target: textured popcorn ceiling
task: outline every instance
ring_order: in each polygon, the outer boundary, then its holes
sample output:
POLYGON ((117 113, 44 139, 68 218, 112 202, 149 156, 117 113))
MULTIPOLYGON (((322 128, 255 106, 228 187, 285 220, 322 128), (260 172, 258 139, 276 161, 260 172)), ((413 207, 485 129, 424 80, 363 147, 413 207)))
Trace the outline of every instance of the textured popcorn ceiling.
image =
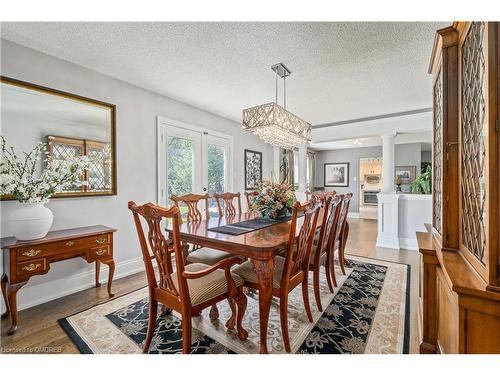
POLYGON ((435 31, 450 23, 369 23, 365 22, 347 23, 72 23, 54 22, 50 23, 2 23, 2 37, 11 41, 58 57, 240 122, 242 109, 274 100, 275 92, 274 73, 269 69, 272 64, 282 62, 293 72, 287 82, 287 109, 314 125, 370 116, 431 107, 431 79, 427 71, 435 31))

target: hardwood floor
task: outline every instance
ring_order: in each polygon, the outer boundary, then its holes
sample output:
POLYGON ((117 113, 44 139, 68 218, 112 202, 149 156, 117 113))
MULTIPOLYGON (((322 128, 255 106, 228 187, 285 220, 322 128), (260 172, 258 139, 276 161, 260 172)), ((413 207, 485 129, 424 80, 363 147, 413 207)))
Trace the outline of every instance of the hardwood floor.
MULTIPOLYGON (((1 323, 1 335, 0 352, 23 353, 37 352, 68 353, 78 353, 77 349, 58 324, 57 320, 108 300, 106 285, 99 288, 92 288, 33 307, 19 312, 19 321, 18 331, 12 336, 6 336, 11 320, 3 319, 1 323)), ((354 255, 409 264, 411 265, 410 323, 410 353, 418 353, 419 340, 418 333, 417 309, 418 297, 419 260, 418 251, 393 250, 376 247, 377 222, 372 220, 358 219, 349 219, 350 227, 349 239, 346 248, 346 253, 354 255)), ((116 297, 122 295, 146 285, 146 274, 142 272, 113 281, 113 288, 116 297)))

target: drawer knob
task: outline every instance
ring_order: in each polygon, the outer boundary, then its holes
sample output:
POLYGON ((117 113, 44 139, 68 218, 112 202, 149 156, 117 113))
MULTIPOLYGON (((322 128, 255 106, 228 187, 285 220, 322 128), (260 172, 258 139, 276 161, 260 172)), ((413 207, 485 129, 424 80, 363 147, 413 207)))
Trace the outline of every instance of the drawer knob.
POLYGON ((43 251, 35 249, 31 249, 23 253, 22 254, 22 255, 30 257, 33 257, 41 253, 43 251))
POLYGON ((102 237, 95 240, 95 242, 99 244, 102 244, 107 242, 107 238, 106 237, 102 237))
POLYGON ((95 250, 95 255, 101 256, 102 255, 107 253, 107 249, 101 249, 96 251, 95 250))
POLYGON ((34 271, 40 267, 41 267, 41 264, 39 263, 35 264, 37 263, 33 263, 23 267, 22 269, 28 271, 34 271))
POLYGON ((74 241, 69 241, 65 243, 67 244, 66 245, 69 247, 73 246, 74 245, 74 241))

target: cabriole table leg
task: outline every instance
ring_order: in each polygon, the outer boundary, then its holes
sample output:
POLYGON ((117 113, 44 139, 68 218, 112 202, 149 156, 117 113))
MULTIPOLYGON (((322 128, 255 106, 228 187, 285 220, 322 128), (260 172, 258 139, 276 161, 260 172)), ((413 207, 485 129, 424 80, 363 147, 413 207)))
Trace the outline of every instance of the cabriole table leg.
POLYGON ((18 318, 17 301, 17 293, 19 289, 27 283, 26 281, 21 283, 11 284, 7 285, 7 291, 8 305, 10 309, 11 317, 11 326, 7 332, 7 335, 13 335, 17 329, 18 318))
POLYGON ((6 274, 3 274, 1 280, 1 287, 2 293, 4 300, 6 309, 5 313, 2 314, 1 317, 3 319, 7 318, 10 314, 10 309, 7 296, 7 290, 8 278, 6 274))
POLYGON ((274 258, 266 260, 258 260, 252 259, 251 261, 258 278, 259 294, 259 308, 260 330, 260 354, 268 354, 267 343, 267 333, 269 316, 272 299, 273 282, 274 258))

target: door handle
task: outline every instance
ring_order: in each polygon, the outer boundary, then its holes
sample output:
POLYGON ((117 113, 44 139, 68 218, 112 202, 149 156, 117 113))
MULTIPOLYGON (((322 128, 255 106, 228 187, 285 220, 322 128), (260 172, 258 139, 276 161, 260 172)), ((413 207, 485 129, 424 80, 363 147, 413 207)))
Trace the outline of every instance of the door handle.
POLYGON ((206 186, 205 188, 204 186, 203 191, 206 192, 207 190, 206 186))

